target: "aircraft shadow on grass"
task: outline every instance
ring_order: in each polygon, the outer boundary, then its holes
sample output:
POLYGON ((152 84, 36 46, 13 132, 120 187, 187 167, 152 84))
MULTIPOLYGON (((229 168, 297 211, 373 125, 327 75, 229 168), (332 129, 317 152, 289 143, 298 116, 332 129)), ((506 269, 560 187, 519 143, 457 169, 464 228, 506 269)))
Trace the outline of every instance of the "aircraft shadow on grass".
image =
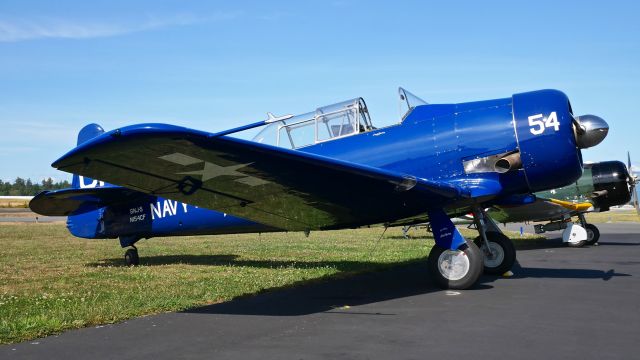
MULTIPOLYGON (((304 269, 319 268, 334 268, 339 271, 344 272, 370 269, 381 265, 380 263, 365 261, 308 261, 302 260, 298 261, 264 260, 254 260, 242 259, 241 255, 229 254, 197 255, 184 254, 186 255, 169 255, 147 256, 141 259, 140 266, 154 266, 178 264, 191 265, 226 266, 238 267, 269 268, 275 269, 286 268, 304 269)), ((121 258, 111 258, 102 260, 98 262, 88 263, 87 266, 94 267, 101 267, 105 266, 116 267, 127 267, 123 262, 121 258)), ((389 266, 400 266, 415 262, 414 261, 396 263, 389 266)), ((425 257, 418 261, 426 261, 425 257)))

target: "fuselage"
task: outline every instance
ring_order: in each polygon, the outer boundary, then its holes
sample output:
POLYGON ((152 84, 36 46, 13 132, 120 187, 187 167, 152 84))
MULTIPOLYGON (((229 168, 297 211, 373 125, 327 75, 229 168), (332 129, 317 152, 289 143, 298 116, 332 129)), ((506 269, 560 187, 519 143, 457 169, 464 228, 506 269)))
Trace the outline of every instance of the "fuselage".
MULTIPOLYGON (((571 122, 572 117, 566 96, 558 91, 546 90, 515 95, 509 98, 458 104, 441 104, 418 106, 404 119, 402 123, 304 147, 297 150, 371 167, 380 168, 428 180, 445 180, 450 183, 471 184, 478 180, 492 180, 499 184, 502 197, 558 187, 575 181, 583 171, 580 151, 576 149, 571 122), (500 172, 480 169, 475 171, 467 165, 477 161, 516 152, 522 157, 522 167, 514 171, 500 172), (555 118, 555 124, 536 123, 538 117, 545 120, 555 118), (553 173, 551 177, 543 175, 548 172, 553 173)), ((87 238, 111 238, 119 236, 133 236, 142 237, 279 231, 277 229, 212 210, 204 209, 159 197, 141 194, 140 197, 118 206, 113 206, 69 216, 68 227, 74 235, 87 238)), ((404 207, 397 209, 395 221, 418 216, 428 209, 429 205, 407 202, 404 207)), ((471 204, 459 201, 449 204, 448 213, 465 213, 471 204)), ((376 194, 371 193, 371 203, 375 204, 376 194)))

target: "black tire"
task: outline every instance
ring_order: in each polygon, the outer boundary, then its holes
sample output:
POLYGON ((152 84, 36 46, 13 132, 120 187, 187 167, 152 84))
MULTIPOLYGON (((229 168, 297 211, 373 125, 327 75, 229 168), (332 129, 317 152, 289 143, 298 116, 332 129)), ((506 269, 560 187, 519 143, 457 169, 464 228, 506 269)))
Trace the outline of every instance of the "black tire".
POLYGON ((428 266, 429 272, 435 284, 441 288, 446 289, 457 289, 464 290, 474 285, 478 279, 482 272, 483 264, 483 255, 479 248, 472 242, 467 240, 466 244, 463 244, 459 249, 455 251, 435 245, 434 246, 428 256, 428 266), (446 269, 441 270, 439 265, 445 262, 446 257, 452 255, 453 252, 462 252, 457 255, 464 255, 468 263, 463 265, 466 269, 452 277, 445 275, 446 269), (441 262, 441 255, 444 256, 441 262))
POLYGON ((501 275, 512 269, 513 266, 516 260, 516 250, 514 244, 508 237, 501 233, 493 231, 487 231, 486 233, 487 239, 495 257, 493 258, 487 258, 485 251, 485 244, 480 235, 474 241, 481 251, 483 255, 484 274, 501 275))
POLYGON ((580 248, 585 246, 587 243, 586 239, 581 241, 575 242, 568 242, 566 243, 568 247, 576 248, 580 248))
POLYGON ((586 244, 591 245, 592 245, 596 244, 599 240, 600 234, 599 230, 595 225, 591 224, 586 224, 585 229, 587 232, 587 239, 586 244))
POLYGON ((138 253, 136 249, 129 249, 125 252, 124 257, 126 266, 135 266, 139 265, 139 258, 138 253))

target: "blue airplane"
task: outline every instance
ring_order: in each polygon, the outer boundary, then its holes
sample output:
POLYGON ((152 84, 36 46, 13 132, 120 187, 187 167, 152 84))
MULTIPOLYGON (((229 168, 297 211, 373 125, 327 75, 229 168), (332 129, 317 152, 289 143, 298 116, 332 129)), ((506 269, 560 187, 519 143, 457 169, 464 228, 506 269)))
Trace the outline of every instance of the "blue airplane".
POLYGON ((495 272, 510 270, 515 260, 515 249, 511 243, 489 243, 486 234, 486 208, 494 205, 532 202, 532 192, 557 188, 576 181, 583 172, 581 149, 599 144, 607 134, 608 124, 594 115, 575 116, 566 94, 555 90, 543 90, 516 94, 507 98, 455 104, 429 104, 400 87, 399 95, 406 112, 398 124, 382 128, 373 127, 364 99, 358 98, 319 108, 306 114, 276 117, 269 113, 269 119, 220 132, 212 133, 166 124, 138 124, 106 132, 96 124, 87 125, 79 133, 77 146, 52 164, 56 168, 73 174, 73 188, 40 193, 30 203, 31 210, 44 215, 66 215, 68 229, 75 236, 92 239, 119 238, 122 247, 132 247, 124 253, 127 264, 134 265, 140 262, 135 244, 140 239, 162 236, 322 230, 353 228, 377 224, 385 226, 408 225, 430 221, 436 242, 428 257, 429 273, 441 288, 465 289, 475 284, 483 269, 483 257, 491 257, 495 272), (484 255, 477 245, 462 236, 449 218, 473 212, 485 250, 484 255), (252 142, 228 135, 264 126, 252 142))

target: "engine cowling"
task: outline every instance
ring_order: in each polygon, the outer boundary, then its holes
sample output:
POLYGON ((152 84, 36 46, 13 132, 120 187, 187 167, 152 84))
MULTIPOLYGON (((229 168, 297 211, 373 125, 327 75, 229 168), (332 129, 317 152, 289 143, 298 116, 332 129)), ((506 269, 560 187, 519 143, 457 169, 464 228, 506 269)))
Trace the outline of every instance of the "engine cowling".
POLYGON ((612 206, 622 205, 628 203, 631 199, 631 195, 628 184, 629 174, 624 163, 617 161, 606 161, 584 165, 587 172, 590 168, 593 184, 593 202, 600 211, 606 211, 612 206))
POLYGON ((577 180, 582 175, 583 165, 581 152, 576 143, 575 119, 572 113, 568 97, 562 92, 555 90, 541 90, 513 95, 513 118, 520 156, 527 184, 531 192, 551 189, 564 186, 577 180))

